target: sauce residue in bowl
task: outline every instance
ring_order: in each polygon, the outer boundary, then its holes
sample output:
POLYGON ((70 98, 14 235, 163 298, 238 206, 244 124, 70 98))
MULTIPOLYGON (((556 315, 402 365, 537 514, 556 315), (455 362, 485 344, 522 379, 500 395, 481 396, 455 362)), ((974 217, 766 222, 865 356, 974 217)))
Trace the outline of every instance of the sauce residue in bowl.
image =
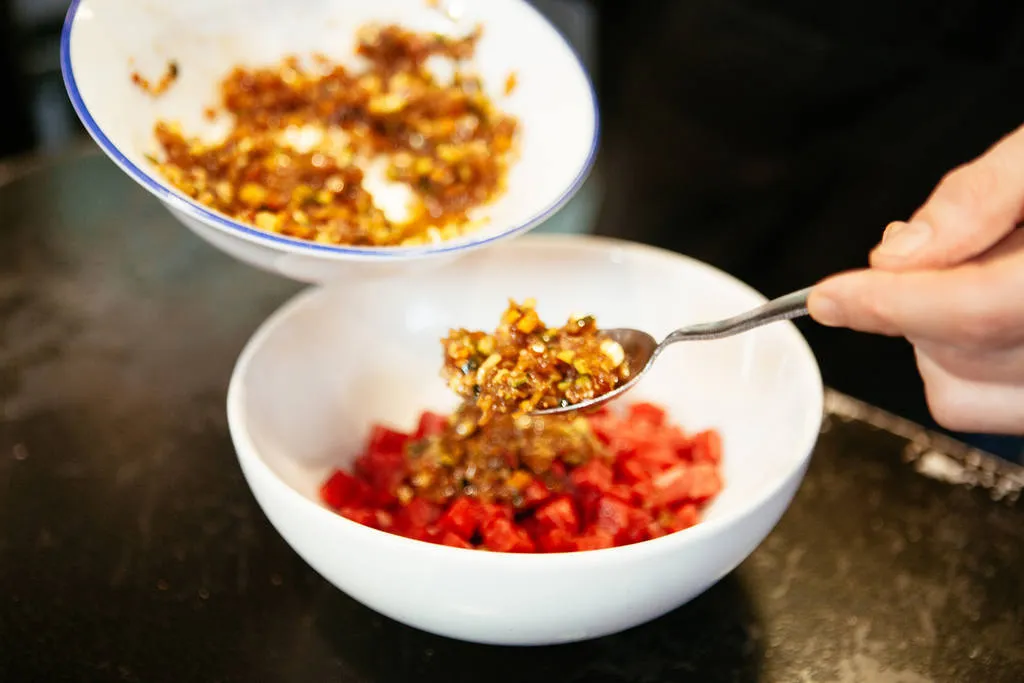
POLYGON ((234 68, 221 83, 222 110, 231 115, 234 124, 223 139, 210 143, 188 135, 174 122, 159 121, 154 128, 162 159, 151 159, 165 179, 184 194, 217 211, 266 231, 325 244, 379 247, 417 245, 455 238, 480 226, 468 214, 504 192, 507 173, 514 156, 518 120, 498 110, 484 90, 482 81, 465 68, 481 35, 479 28, 463 38, 417 33, 390 25, 364 27, 358 32, 356 52, 368 66, 357 72, 317 55, 308 67, 292 56, 273 68, 234 68), (407 215, 398 221, 375 204, 365 169, 381 165, 387 183, 404 188, 411 199, 407 215), (455 65, 449 83, 435 76, 429 62, 440 59, 455 65))
POLYGON ((154 97, 158 97, 163 94, 177 81, 179 74, 179 67, 176 61, 172 60, 167 63, 165 71, 156 82, 152 82, 144 76, 138 71, 133 71, 131 75, 132 82, 141 89, 154 97))

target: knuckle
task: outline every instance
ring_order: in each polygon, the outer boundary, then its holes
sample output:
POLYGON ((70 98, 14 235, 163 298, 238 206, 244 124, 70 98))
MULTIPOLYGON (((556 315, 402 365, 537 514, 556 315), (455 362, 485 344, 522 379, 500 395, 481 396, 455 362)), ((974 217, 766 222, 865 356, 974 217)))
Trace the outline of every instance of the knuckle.
POLYGON ((958 330, 960 345, 973 350, 980 350, 998 346, 1007 337, 1007 325, 1002 316, 996 311, 991 310, 991 306, 975 310, 964 317, 964 323, 958 330))
POLYGON ((960 393, 956 382, 941 378, 931 378, 934 380, 925 382, 927 404, 930 412, 937 423, 943 427, 955 431, 970 431, 972 424, 972 417, 964 410, 964 403, 960 398, 960 393))
POLYGON ((1001 175, 996 167, 990 163, 977 162, 960 166, 946 174, 939 183, 937 195, 945 201, 972 212, 985 213, 992 197, 998 194, 1001 183, 1001 175))
POLYGON ((871 320, 871 327, 878 332, 884 334, 896 334, 900 331, 892 299, 884 294, 884 290, 867 292, 862 303, 865 312, 871 320))
POLYGON ((1004 302, 994 297, 991 286, 987 287, 980 283, 965 284, 957 300, 946 313, 951 320, 960 323, 955 327, 956 345, 972 350, 983 350, 1001 347, 1015 336, 1017 326, 1015 316, 1005 307, 1004 302))
POLYGON ((918 368, 922 378, 929 412, 938 424, 954 431, 960 431, 969 427, 971 416, 965 413, 965 405, 969 405, 969 401, 965 401, 963 393, 965 388, 963 382, 946 370, 932 353, 919 346, 915 346, 915 352, 918 368))

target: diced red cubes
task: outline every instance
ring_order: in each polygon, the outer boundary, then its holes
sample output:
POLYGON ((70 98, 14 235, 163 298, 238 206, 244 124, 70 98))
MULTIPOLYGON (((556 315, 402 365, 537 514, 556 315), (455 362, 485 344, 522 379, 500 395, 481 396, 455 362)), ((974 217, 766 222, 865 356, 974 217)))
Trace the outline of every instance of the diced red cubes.
POLYGON ((534 515, 538 528, 545 532, 556 530, 562 531, 572 535, 578 533, 580 525, 576 508, 570 498, 566 496, 549 502, 537 509, 534 515))
POLYGON ((441 415, 427 411, 421 415, 416 431, 413 436, 413 439, 417 440, 440 434, 444 430, 447 425, 447 418, 441 415))
POLYGON ((439 526, 447 532, 451 533, 468 542, 478 530, 483 518, 483 511, 478 503, 469 497, 459 497, 452 502, 439 520, 439 526))
POLYGON ((321 497, 327 505, 335 509, 353 506, 363 506, 371 501, 372 489, 368 483, 340 470, 333 473, 327 481, 321 487, 321 497))
POLYGON ((503 517, 493 517, 483 525, 481 532, 483 539, 483 546, 489 550, 499 552, 512 552, 527 553, 535 551, 535 545, 524 529, 515 525, 513 521, 503 517))
POLYGON ((535 553, 570 552, 614 547, 653 539, 691 527, 699 521, 700 511, 724 486, 721 474, 722 444, 719 433, 710 429, 689 435, 668 421, 665 410, 648 402, 631 405, 623 417, 606 409, 586 416, 596 437, 605 445, 606 457, 597 457, 572 468, 556 457, 548 470, 531 475, 520 489, 514 504, 483 501, 459 494, 443 505, 408 495, 408 487, 401 503, 398 492, 411 474, 405 448, 410 442, 442 433, 448 423, 446 417, 426 411, 411 436, 380 425, 372 428, 365 453, 357 459, 353 472, 335 471, 323 484, 319 493, 325 505, 359 524, 423 541, 461 548, 476 548, 494 552, 535 553))

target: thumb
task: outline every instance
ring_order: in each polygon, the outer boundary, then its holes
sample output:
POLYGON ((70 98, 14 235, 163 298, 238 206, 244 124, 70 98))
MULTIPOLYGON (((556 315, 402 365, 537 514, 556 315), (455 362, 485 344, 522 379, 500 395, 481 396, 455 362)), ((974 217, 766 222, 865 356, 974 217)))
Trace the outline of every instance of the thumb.
POLYGON ((943 340, 948 343, 970 342, 974 337, 992 330, 993 324, 984 324, 985 320, 1005 317, 1006 297, 994 297, 978 269, 965 267, 945 270, 914 271, 903 273, 874 269, 847 272, 830 277, 814 287, 808 301, 809 314, 819 323, 828 326, 840 326, 863 332, 920 339, 943 340))
POLYGON ((939 270, 920 270, 897 272, 873 268, 836 274, 817 284, 809 296, 808 309, 812 317, 823 325, 847 327, 856 330, 894 336, 904 336, 915 341, 930 340, 961 348, 1017 348, 1024 342, 1024 314, 1019 293, 1024 291, 1024 230, 1016 230, 985 254, 961 265, 939 270))
POLYGON ((1024 218, 1024 125, 996 144, 980 157, 946 175, 909 222, 897 222, 889 225, 881 242, 871 254, 871 267, 887 270, 937 269, 959 264, 984 252, 1001 240, 1024 218))

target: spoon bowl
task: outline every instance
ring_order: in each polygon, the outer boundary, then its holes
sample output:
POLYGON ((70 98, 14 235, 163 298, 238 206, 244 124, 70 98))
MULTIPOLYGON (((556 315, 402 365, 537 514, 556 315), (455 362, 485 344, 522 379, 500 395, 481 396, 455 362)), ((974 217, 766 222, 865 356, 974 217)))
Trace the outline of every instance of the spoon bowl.
POLYGON ((808 313, 807 300, 812 288, 805 288, 770 301, 745 313, 715 322, 698 324, 678 329, 668 335, 660 344, 649 334, 640 330, 625 328, 605 330, 604 334, 622 347, 630 372, 630 380, 612 390, 589 400, 570 405, 534 411, 530 414, 538 416, 568 413, 595 408, 619 397, 635 387, 652 366, 660 353, 668 346, 676 342, 721 339, 754 329, 770 323, 803 316, 808 313))
POLYGON ((569 413, 602 405, 615 399, 632 389, 647 372, 653 364, 653 359, 660 351, 660 345, 654 337, 644 331, 628 328, 618 328, 601 331, 610 339, 618 343, 623 349, 630 373, 630 379, 616 388, 593 399, 563 407, 557 407, 532 411, 530 415, 541 416, 569 413))

